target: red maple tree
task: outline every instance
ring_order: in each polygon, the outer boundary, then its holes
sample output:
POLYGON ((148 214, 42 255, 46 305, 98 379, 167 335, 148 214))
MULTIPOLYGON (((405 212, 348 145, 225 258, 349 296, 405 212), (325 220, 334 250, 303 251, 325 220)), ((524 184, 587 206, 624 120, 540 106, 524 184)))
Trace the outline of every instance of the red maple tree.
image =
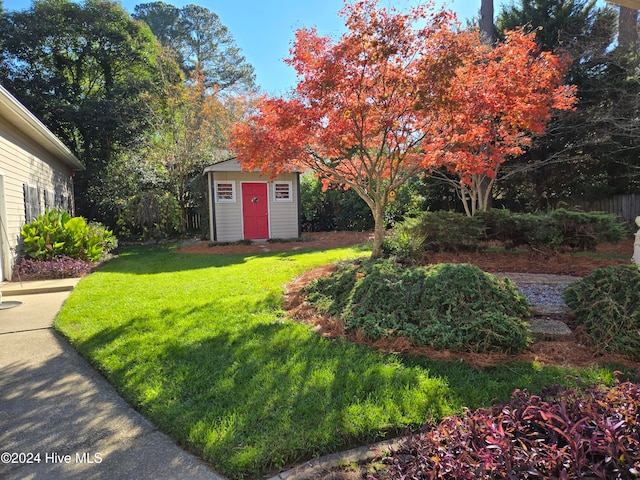
POLYGON ((537 135, 543 134, 554 109, 572 109, 575 102, 575 88, 564 85, 563 79, 568 64, 564 59, 549 52, 541 52, 535 43, 533 34, 520 31, 507 32, 505 41, 492 47, 482 43, 480 37, 475 35, 469 37, 473 45, 462 65, 458 67, 446 93, 446 108, 442 112, 442 134, 445 146, 442 163, 455 177, 454 185, 458 188, 467 215, 472 216, 477 210, 486 210, 491 190, 495 182, 500 165, 509 159, 523 154, 537 135))
POLYGON ((375 223, 372 257, 381 256, 385 229, 384 210, 391 193, 417 173, 430 167, 434 151, 439 151, 439 137, 435 136, 430 111, 432 105, 439 101, 456 64, 455 16, 444 11, 430 13, 424 5, 405 13, 377 8, 377 0, 364 0, 345 6, 341 13, 349 30, 337 42, 319 35, 315 29, 298 30, 288 62, 298 73, 298 87, 286 98, 262 97, 256 114, 235 129, 232 147, 245 169, 259 170, 272 176, 298 168, 314 170, 327 184, 335 184, 354 189, 371 209, 375 223))

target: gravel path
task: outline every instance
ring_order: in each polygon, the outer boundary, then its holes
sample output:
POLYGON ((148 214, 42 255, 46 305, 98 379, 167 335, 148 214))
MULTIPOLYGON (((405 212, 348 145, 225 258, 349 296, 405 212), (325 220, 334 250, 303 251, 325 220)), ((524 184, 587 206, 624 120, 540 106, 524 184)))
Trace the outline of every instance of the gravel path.
POLYGON ((529 284, 516 284, 517 289, 525 296, 531 305, 535 307, 537 312, 541 314, 560 314, 567 313, 571 310, 562 299, 562 295, 567 285, 551 285, 529 284))
POLYGON ((557 275, 508 273, 503 273, 502 275, 510 278, 515 284, 520 293, 524 295, 532 306, 534 306, 538 314, 565 314, 571 311, 563 300, 562 296, 564 289, 571 283, 580 279, 576 277, 557 275))

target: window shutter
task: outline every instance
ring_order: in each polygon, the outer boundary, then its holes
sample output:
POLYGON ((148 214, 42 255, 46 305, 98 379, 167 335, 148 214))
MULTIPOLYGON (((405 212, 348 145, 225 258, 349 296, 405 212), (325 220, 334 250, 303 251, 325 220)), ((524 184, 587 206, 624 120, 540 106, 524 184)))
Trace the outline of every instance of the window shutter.
POLYGON ((29 223, 36 219, 40 213, 39 190, 37 186, 30 186, 27 184, 23 184, 24 197, 25 205, 25 219, 27 223, 29 223))

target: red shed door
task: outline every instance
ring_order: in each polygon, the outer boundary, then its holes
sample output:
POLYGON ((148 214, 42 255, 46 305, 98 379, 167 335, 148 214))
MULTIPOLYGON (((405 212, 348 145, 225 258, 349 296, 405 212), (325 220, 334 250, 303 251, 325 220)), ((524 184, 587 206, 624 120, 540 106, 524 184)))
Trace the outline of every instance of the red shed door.
POLYGON ((268 211, 267 183, 242 183, 242 205, 244 232, 244 239, 264 239, 269 238, 268 211))

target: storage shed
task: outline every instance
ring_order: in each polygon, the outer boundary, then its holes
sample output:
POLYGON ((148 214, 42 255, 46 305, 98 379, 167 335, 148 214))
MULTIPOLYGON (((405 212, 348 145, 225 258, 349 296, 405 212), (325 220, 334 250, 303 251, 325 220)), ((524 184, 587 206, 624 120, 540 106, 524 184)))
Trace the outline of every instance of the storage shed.
POLYGON ((299 173, 284 173, 272 180, 268 177, 257 172, 247 172, 242 170, 241 165, 235 158, 206 167, 204 171, 208 178, 210 239, 219 242, 231 242, 243 240, 287 239, 301 237, 300 209, 300 182, 299 173))
POLYGON ((14 97, 0 85, 0 280, 10 280, 13 266, 17 260, 21 237, 21 226, 31 221, 46 209, 58 208, 72 213, 74 200, 73 185, 74 172, 84 170, 84 166, 58 138, 14 97))

